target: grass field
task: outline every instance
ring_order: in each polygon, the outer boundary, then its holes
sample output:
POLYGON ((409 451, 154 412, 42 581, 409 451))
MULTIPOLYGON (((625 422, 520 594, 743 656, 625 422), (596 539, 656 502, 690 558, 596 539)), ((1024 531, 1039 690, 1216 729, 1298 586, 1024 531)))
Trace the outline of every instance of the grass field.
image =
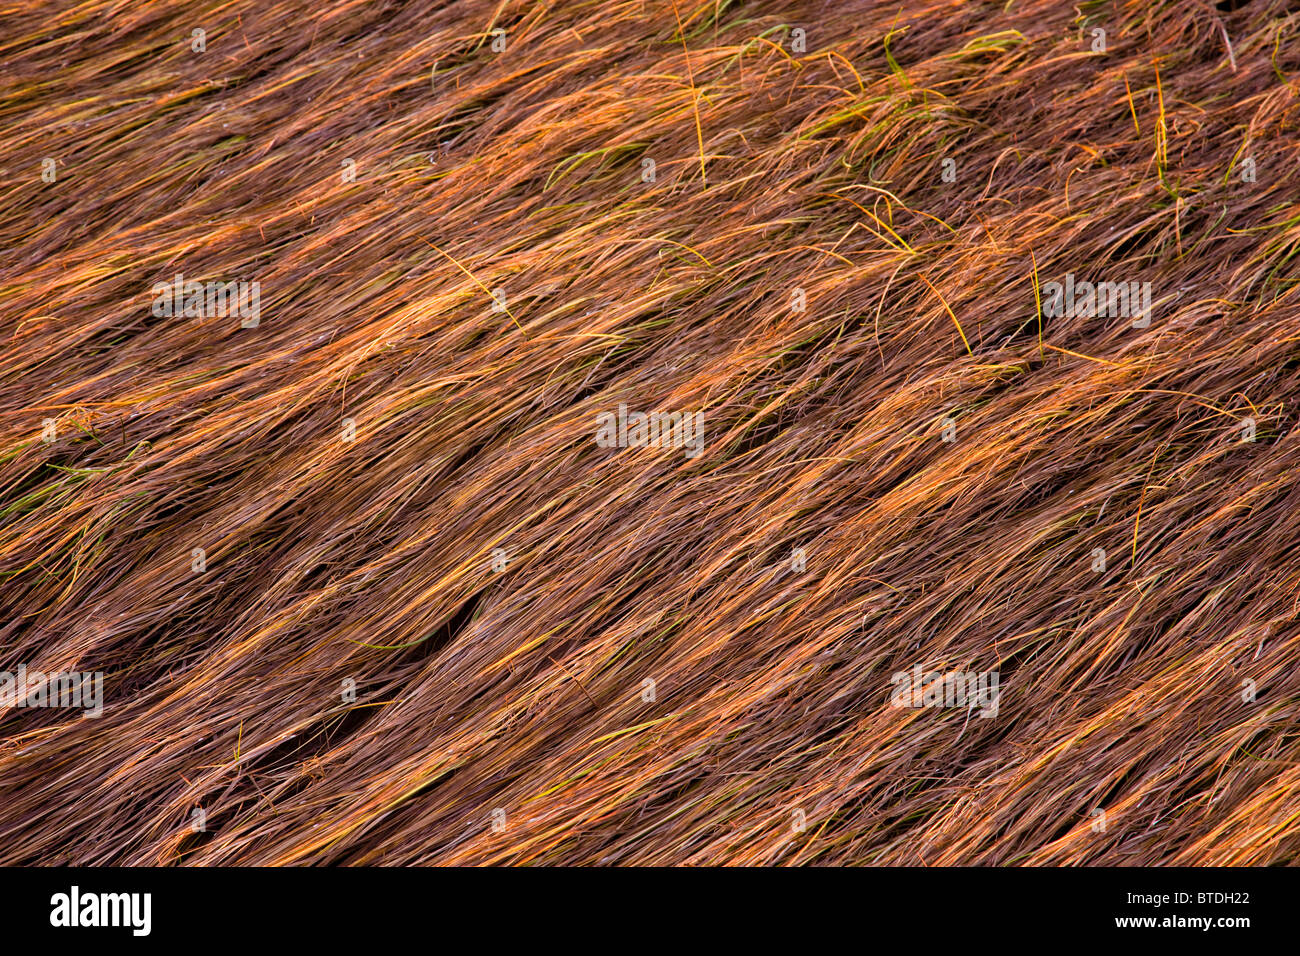
POLYGON ((1231 865, 1300 863, 1300 4, 1293 2, 733 2, 729 0, 473 0, 452 3, 12 2, 0 21, 0 864, 1231 865), (100 675, 99 715, 69 703, 56 675, 100 675))

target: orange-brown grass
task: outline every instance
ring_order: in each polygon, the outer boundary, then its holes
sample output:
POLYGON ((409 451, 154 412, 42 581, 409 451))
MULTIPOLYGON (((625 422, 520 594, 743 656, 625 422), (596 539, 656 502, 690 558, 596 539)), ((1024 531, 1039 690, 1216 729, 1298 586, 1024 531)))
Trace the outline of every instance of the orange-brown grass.
POLYGON ((0 14, 0 670, 104 671, 104 716, 26 707, 0 711, 0 864, 1280 864, 1300 859, 1300 438, 1300 10, 1294 2, 742 2, 707 0, 312 4, 14 0, 0 14), (1148 328, 1118 317, 1040 317, 1045 286, 1070 274, 1093 281, 1150 281, 1154 306, 1148 328), (913 668, 1000 672, 1000 712, 892 706, 890 675, 913 668), (262 320, 152 315, 152 286, 172 279, 259 281, 262 320), (596 444, 597 415, 628 409, 702 412, 703 452, 596 444))

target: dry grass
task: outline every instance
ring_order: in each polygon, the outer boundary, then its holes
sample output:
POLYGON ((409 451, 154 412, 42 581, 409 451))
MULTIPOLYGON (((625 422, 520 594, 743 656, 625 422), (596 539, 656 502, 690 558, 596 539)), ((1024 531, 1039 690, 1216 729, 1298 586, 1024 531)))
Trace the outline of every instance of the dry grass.
POLYGON ((1300 860, 1300 438, 1300 7, 1286 2, 759 3, 706 0, 315 4, 14 2, 0 13, 0 667, 105 672, 104 716, 12 707, 0 713, 0 863, 183 864, 1268 864, 1300 860), (1000 713, 891 707, 890 674, 915 666, 1001 673, 1000 713), (1042 286, 1065 276, 1152 283, 1150 327, 1119 318, 1041 318, 1042 286), (151 315, 152 286, 173 276, 260 281, 262 321, 151 315), (597 446, 595 417, 617 407, 703 412, 704 452, 597 446))

